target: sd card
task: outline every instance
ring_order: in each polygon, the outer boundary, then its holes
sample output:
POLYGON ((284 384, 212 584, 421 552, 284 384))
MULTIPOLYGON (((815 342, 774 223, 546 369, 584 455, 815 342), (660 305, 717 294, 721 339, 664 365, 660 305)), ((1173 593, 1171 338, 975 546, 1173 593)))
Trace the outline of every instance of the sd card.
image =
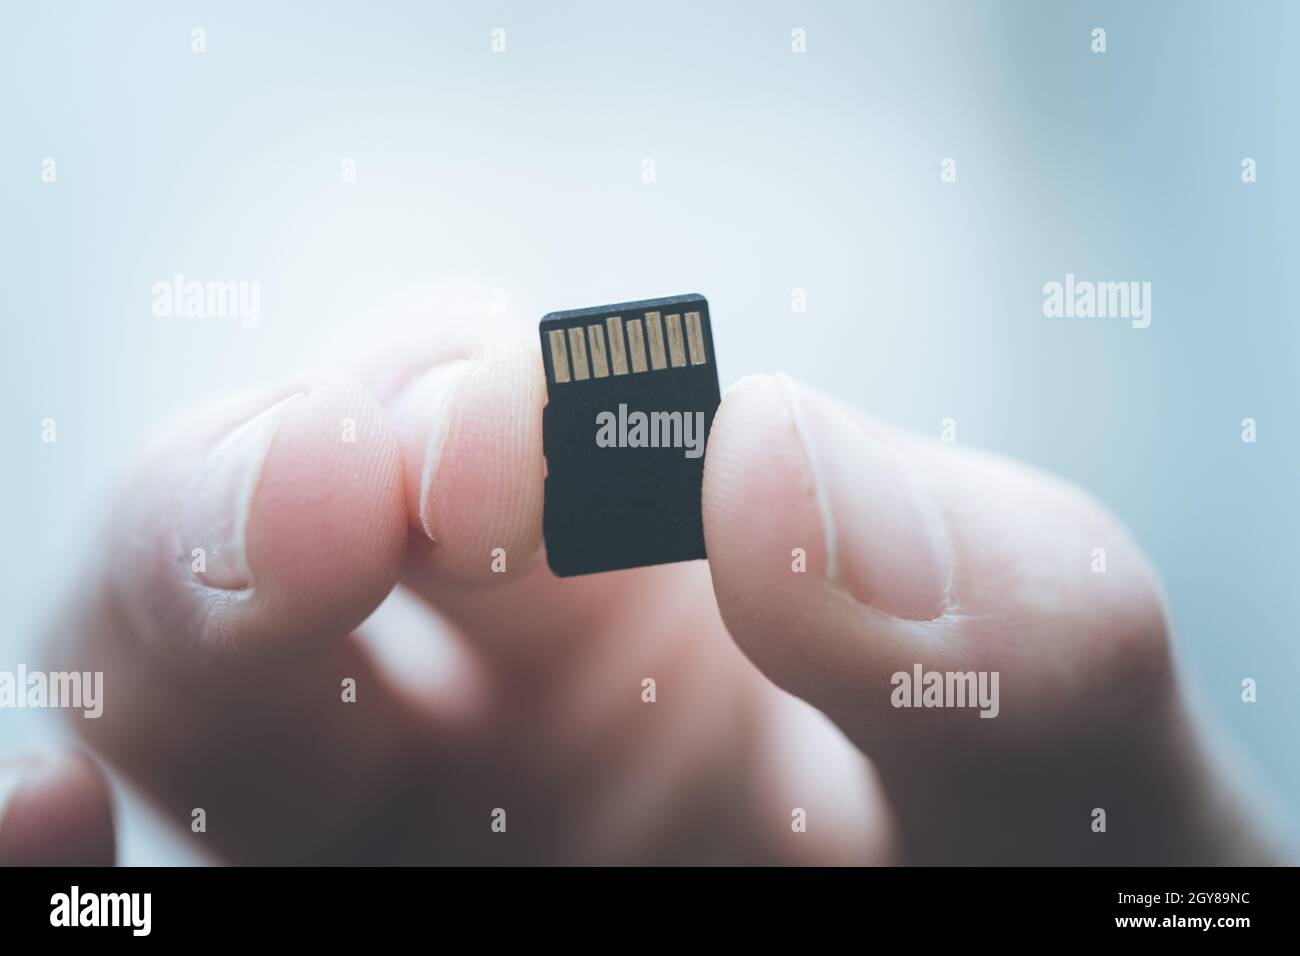
POLYGON ((542 421, 546 463, 544 533, 548 562, 555 575, 566 576, 704 558, 701 494, 707 436, 721 398, 707 302, 701 295, 684 295, 547 314, 539 323, 548 397, 542 421))

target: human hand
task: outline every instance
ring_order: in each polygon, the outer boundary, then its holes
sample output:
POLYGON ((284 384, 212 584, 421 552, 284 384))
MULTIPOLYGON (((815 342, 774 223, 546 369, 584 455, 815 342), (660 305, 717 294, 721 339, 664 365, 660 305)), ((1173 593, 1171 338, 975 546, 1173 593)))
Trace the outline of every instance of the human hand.
POLYGON ((108 513, 101 560, 74 589, 51 643, 54 667, 105 671, 104 716, 76 722, 85 737, 187 827, 201 807, 207 845, 224 858, 247 862, 1229 862, 1267 859, 1269 842, 1189 718, 1172 660, 1165 609, 1151 571, 1125 533, 1084 495, 1015 463, 894 431, 781 377, 746 378, 727 393, 710 434, 702 505, 710 561, 559 580, 540 561, 543 463, 540 434, 544 387, 532 337, 509 329, 435 321, 421 314, 425 329, 349 377, 320 372, 183 415, 154 442, 108 513), (924 670, 998 673, 1001 697, 993 720, 970 708, 893 708, 892 674, 924 670), (1106 809, 1108 832, 1092 832, 1093 809, 1106 809), (1106 573, 1091 571, 1093 548, 1105 548, 1106 573), (796 807, 807 817, 806 833, 791 827, 796 807), (655 702, 643 700, 644 679, 655 680, 655 702), (506 832, 493 830, 494 811, 505 810, 506 832))

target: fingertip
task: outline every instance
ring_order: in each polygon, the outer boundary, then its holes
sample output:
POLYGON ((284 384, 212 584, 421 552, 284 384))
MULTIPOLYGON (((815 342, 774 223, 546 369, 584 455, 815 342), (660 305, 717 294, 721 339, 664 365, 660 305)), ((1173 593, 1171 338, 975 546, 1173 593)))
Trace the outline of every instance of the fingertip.
POLYGON ((112 866, 115 855, 115 841, 109 787, 101 771, 91 760, 80 753, 26 757, 0 764, 0 866, 112 866))
POLYGON ((737 381, 725 394, 710 432, 702 495, 706 543, 711 565, 740 584, 756 573, 764 584, 785 584, 794 564, 820 575, 827 567, 827 534, 818 512, 817 492, 806 464, 784 376, 752 375, 737 381))
POLYGON ((272 388, 229 396, 181 414, 155 435, 111 504, 105 529, 115 559, 102 568, 105 604, 121 617, 122 630, 166 656, 260 652, 293 641, 299 635, 340 634, 365 617, 395 583, 406 541, 398 452, 390 426, 376 401, 357 382, 335 372, 313 370, 272 388))
POLYGON ((302 378, 305 394, 287 410, 265 455, 247 517, 246 544, 251 577, 249 623, 259 632, 298 633, 345 632, 361 622, 395 585, 406 543, 400 458, 395 437, 378 402, 354 380, 335 372, 313 371, 302 378))
POLYGON ((783 375, 743 378, 725 396, 710 436, 702 497, 706 544, 720 611, 733 637, 750 658, 776 683, 802 696, 818 697, 826 674, 834 673, 851 685, 867 677, 880 661, 908 645, 913 624, 933 621, 944 613, 951 578, 939 521, 908 475, 905 463, 888 441, 865 429, 835 403, 783 375))
POLYGON ((544 471, 541 424, 544 391, 538 347, 513 332, 492 337, 473 358, 429 369, 396 400, 392 408, 401 435, 408 521, 413 530, 411 554, 416 574, 462 583, 509 580, 533 563, 541 542, 544 471))
POLYGON ((816 492, 806 468, 784 382, 778 376, 756 375, 740 379, 724 395, 709 436, 702 495, 706 547, 720 609, 732 634, 751 657, 765 657, 776 650, 761 639, 763 634, 779 629, 796 591, 823 578, 826 568, 826 535, 819 516, 816 492))

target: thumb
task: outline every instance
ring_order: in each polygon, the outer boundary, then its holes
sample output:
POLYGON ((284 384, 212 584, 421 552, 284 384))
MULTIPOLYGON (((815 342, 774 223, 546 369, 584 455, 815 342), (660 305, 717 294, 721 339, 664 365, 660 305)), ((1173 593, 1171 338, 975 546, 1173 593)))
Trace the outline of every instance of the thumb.
MULTIPOLYGON (((974 815, 973 830, 988 840, 996 813, 1042 848, 1089 838, 1089 809, 1124 800, 1138 814, 1136 784, 1161 778, 1186 747, 1161 595, 1147 564, 1127 534, 1084 494, 1022 465, 878 425, 783 376, 745 378, 727 393, 710 434, 703 495, 706 541, 719 609, 738 645, 771 680, 825 711, 877 765, 912 849, 920 838, 908 826, 936 827, 935 818, 947 816, 955 830, 961 803, 974 815), (933 671, 944 681, 930 697, 905 685, 933 671)), ((960 835, 947 832, 939 844, 951 848, 960 835)))

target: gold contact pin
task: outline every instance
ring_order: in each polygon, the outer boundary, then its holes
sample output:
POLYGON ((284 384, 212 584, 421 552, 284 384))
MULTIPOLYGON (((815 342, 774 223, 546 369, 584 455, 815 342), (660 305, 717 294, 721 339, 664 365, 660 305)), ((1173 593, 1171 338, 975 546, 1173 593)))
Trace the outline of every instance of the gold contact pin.
POLYGON ((627 335, 627 343, 630 356, 632 372, 637 373, 647 372, 647 364, 644 346, 642 323, 640 319, 628 320, 626 327, 627 335))
POLYGON ((628 367, 621 316, 613 316, 606 319, 610 359, 614 375, 624 375, 628 373, 628 367))
POLYGON ((553 378, 556 383, 566 383, 570 381, 570 374, 564 337, 564 332, 560 330, 550 330, 548 335, 552 364, 553 378))
POLYGON ((681 324, 681 316, 677 314, 670 314, 665 317, 667 328, 667 339, 670 364, 674 367, 683 367, 687 364, 681 324))
POLYGON ((581 326, 568 329, 569 345, 572 358, 573 375, 574 379, 579 381, 589 379, 589 374, 584 332, 581 326))
POLYGON ((606 355, 604 332, 603 328, 598 323, 587 327, 589 340, 592 371, 596 378, 609 377, 609 370, 606 355))
POLYGON ((661 370, 667 367, 667 362, 665 354, 663 329, 659 312, 653 311, 645 313, 646 332, 649 346, 651 367, 655 370, 661 370))
POLYGON ((701 365, 706 363, 705 349, 699 312, 692 311, 685 314, 686 324, 686 334, 690 357, 691 365, 701 365))

